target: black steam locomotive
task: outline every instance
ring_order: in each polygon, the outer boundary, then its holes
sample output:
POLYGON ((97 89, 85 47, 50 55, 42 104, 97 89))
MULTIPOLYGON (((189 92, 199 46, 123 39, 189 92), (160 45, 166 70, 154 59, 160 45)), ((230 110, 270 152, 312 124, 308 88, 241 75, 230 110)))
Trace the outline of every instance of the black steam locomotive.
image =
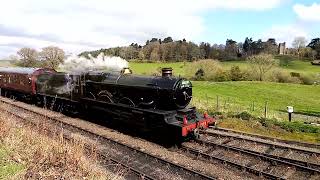
MULTIPOLYGON (((162 71, 162 76, 145 76, 133 75, 128 68, 120 72, 100 72, 96 71, 76 73, 60 73, 48 70, 29 70, 29 75, 24 75, 20 77, 30 77, 30 88, 33 92, 27 93, 16 88, 14 89, 7 88, 9 81, 3 81, 0 84, 1 92, 13 92, 26 96, 31 97, 32 101, 43 105, 54 104, 65 110, 75 112, 90 109, 98 109, 106 112, 106 117, 111 117, 117 121, 127 125, 132 125, 142 130, 155 131, 166 131, 175 132, 177 136, 186 136, 192 133, 199 128, 207 128, 209 124, 214 123, 214 119, 205 114, 201 115, 197 113, 194 107, 187 107, 192 98, 192 83, 182 78, 172 77, 172 68, 164 68, 162 71)), ((11 71, 6 70, 0 71, 0 77, 3 72, 17 78, 16 73, 23 72, 21 68, 15 72, 13 67, 11 71)), ((17 79, 14 83, 20 83, 17 79)))

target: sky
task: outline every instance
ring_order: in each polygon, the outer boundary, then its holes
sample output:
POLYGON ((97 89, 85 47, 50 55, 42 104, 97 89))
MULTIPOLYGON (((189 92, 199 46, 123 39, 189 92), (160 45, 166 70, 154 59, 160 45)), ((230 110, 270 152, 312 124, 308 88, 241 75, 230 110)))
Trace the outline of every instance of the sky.
POLYGON ((144 45, 145 41, 154 37, 162 39, 169 36, 176 40, 184 38, 195 43, 205 42, 221 44, 225 44, 227 38, 243 42, 246 37, 251 37, 255 40, 260 39, 276 38, 277 42, 286 42, 289 47, 295 37, 302 36, 309 40, 316 37, 320 37, 320 0, 199 0, 71 0, 8 0, 3 2, 0 7, 0 58, 2 59, 15 54, 21 47, 30 47, 39 50, 47 46, 57 46, 63 49, 68 53, 77 53, 87 50, 129 45, 134 42, 144 45))

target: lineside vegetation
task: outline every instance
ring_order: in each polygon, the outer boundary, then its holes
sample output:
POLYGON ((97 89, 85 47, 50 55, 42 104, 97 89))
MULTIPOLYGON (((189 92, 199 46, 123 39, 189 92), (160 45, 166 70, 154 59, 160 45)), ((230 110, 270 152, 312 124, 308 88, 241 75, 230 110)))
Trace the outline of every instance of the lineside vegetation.
POLYGON ((106 170, 100 167, 96 158, 97 154, 93 151, 90 153, 85 153, 84 142, 80 140, 76 140, 72 142, 66 141, 60 134, 53 137, 47 137, 40 123, 37 127, 33 127, 19 123, 15 117, 9 115, 5 111, 1 110, 0 119, 0 179, 121 179, 121 177, 105 171, 106 170))

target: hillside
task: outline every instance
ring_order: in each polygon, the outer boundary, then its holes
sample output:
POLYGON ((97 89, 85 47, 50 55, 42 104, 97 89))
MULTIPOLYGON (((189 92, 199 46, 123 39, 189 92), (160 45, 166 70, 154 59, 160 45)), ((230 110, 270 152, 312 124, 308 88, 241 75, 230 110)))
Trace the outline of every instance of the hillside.
MULTIPOLYGON (((172 67, 176 76, 180 75, 183 76, 187 73, 185 67, 191 62, 184 62, 164 63, 160 62, 154 63, 146 63, 134 62, 130 62, 130 67, 133 71, 134 73, 141 74, 145 74, 150 75, 157 72, 158 69, 164 67, 172 67)), ((320 73, 320 66, 314 66, 308 61, 293 60, 286 63, 281 63, 281 58, 280 60, 280 68, 286 71, 290 72, 294 72, 312 74, 320 73)), ((244 69, 248 68, 248 64, 244 61, 223 61, 225 62, 221 62, 221 64, 224 68, 224 69, 228 70, 233 66, 238 66, 242 69, 244 69)))
MULTIPOLYGON (((268 106, 270 113, 276 116, 275 113, 281 113, 282 117, 284 113, 280 111, 285 111, 287 106, 294 106, 296 114, 297 113, 320 116, 320 86, 305 85, 286 83, 262 82, 248 81, 226 82, 193 81, 194 89, 194 97, 193 104, 201 108, 207 108, 207 98, 209 106, 212 110, 216 110, 217 106, 217 96, 218 98, 220 110, 225 107, 224 111, 245 110, 252 110, 254 105, 254 114, 261 116, 263 115, 264 111, 265 102, 268 102, 268 106)), ((150 75, 159 72, 159 69, 163 67, 172 67, 176 76, 183 76, 187 75, 186 68, 189 62, 163 63, 144 63, 130 62, 130 66, 135 74, 145 74, 150 75)), ((282 69, 289 72, 294 72, 315 74, 320 72, 320 67, 311 65, 310 62, 294 60, 280 67, 282 69)), ((224 69, 230 69, 234 64, 242 68, 248 68, 248 65, 243 61, 231 61, 227 62, 221 62, 224 69)))

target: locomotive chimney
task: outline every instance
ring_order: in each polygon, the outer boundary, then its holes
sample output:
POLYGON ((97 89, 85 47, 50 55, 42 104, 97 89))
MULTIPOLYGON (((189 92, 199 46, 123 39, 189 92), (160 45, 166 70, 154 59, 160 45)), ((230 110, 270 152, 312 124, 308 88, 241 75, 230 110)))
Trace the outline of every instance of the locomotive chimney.
POLYGON ((172 68, 162 68, 162 77, 171 77, 172 75, 172 68))

